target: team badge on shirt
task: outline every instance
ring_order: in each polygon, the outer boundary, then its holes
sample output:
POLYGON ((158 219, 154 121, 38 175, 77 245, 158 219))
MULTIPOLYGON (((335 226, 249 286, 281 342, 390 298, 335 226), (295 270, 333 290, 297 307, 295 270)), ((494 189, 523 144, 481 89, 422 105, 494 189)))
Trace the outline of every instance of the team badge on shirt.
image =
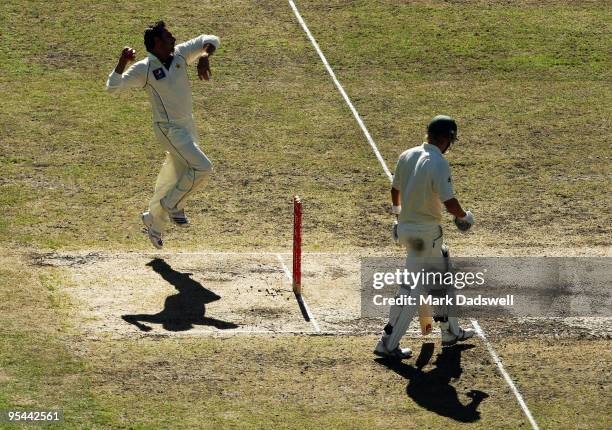
POLYGON ((166 76, 164 71, 163 68, 160 68, 153 70, 154 77, 158 80, 162 79, 166 76))

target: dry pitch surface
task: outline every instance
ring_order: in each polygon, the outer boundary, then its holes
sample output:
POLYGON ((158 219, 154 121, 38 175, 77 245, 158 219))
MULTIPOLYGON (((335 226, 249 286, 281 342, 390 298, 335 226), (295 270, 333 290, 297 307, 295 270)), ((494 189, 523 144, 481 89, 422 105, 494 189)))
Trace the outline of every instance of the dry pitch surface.
MULTIPOLYGON (((9 364, 20 358, 43 368, 25 375, 9 371, 1 374, 0 384, 21 394, 11 396, 11 405, 21 408, 47 404, 64 410, 71 427, 80 419, 106 427, 122 428, 136 423, 144 428, 174 426, 178 420, 187 427, 212 428, 386 428, 401 425, 408 428, 529 428, 512 389, 502 377, 482 339, 477 338, 460 346, 441 349, 437 333, 423 338, 413 324, 403 343, 415 349, 415 358, 400 364, 378 360, 370 353, 383 321, 359 319, 359 257, 350 254, 310 253, 304 255, 305 296, 321 331, 304 321, 292 293, 286 270, 291 255, 275 253, 191 252, 180 253, 90 252, 36 252, 4 253, 2 275, 28 289, 13 289, 12 301, 5 301, 4 309, 10 311, 11 304, 19 304, 23 312, 9 322, 23 334, 9 338, 5 346, 21 345, 21 351, 9 352, 9 364)), ((607 428, 610 419, 601 409, 585 409, 581 405, 602 402, 608 407, 610 319, 593 318, 533 319, 486 319, 479 322, 541 428, 599 428, 607 428)), ((566 255, 607 255, 605 248, 562 251, 566 255)))
MULTIPOLYGON (((44 253, 30 253, 27 257, 30 266, 59 268, 65 279, 57 288, 76 305, 70 322, 79 332, 94 335, 98 334, 118 338, 145 333, 160 335, 223 336, 242 334, 313 334, 352 335, 377 333, 384 321, 377 319, 364 319, 360 314, 360 257, 378 255, 374 253, 360 255, 327 253, 312 253, 303 255, 303 270, 304 296, 315 320, 309 323, 303 319, 292 291, 291 276, 291 254, 281 253, 200 252, 168 253, 116 253, 90 251, 75 253, 50 252, 44 253)), ((603 322, 606 318, 567 318, 549 322, 544 318, 523 318, 510 321, 500 319, 488 325, 488 329, 498 333, 553 335, 574 329, 575 334, 606 337, 612 333, 603 322)), ((605 256, 609 249, 563 249, 563 255, 584 256, 585 251, 605 256)), ((416 320, 410 333, 417 334, 416 320)))

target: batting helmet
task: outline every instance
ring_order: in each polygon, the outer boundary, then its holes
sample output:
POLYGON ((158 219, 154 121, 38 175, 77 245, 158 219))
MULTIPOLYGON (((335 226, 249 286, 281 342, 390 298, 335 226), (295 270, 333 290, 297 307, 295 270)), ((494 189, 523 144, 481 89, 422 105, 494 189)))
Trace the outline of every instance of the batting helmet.
POLYGON ((432 119, 428 125, 427 130, 428 134, 433 137, 448 137, 454 140, 457 138, 457 125, 454 119, 449 116, 443 115, 437 115, 432 119))

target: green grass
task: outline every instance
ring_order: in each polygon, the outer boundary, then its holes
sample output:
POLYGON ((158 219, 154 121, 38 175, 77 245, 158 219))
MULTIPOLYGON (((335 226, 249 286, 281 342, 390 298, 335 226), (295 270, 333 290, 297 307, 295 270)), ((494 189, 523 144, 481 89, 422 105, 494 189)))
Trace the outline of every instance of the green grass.
POLYGON ((87 375, 92 369, 76 352, 84 344, 71 338, 68 343, 66 336, 70 329, 66 318, 72 311, 71 305, 65 294, 57 288, 58 283, 64 282, 61 271, 57 269, 34 269, 25 264, 22 259, 3 250, 1 259, 0 280, 2 286, 0 293, 0 409, 23 410, 62 410, 68 416, 78 416, 80 420, 95 423, 95 417, 99 410, 91 393, 87 375))
MULTIPOLYGON (((212 181, 188 206, 195 228, 170 233, 170 248, 281 249, 290 246, 290 197, 297 192, 305 200, 305 247, 313 250, 387 246, 388 182, 365 140, 291 12, 284 2, 218 2, 178 6, 100 2, 83 8, 72 2, 7 2, 0 12, 12 25, 2 36, 0 85, 6 97, 0 109, 2 194, 22 189, 18 202, 2 200, 2 208, 12 219, 1 238, 4 244, 67 248, 91 247, 137 249, 149 246, 140 233, 138 214, 145 207, 163 156, 151 130, 149 103, 141 90, 111 98, 104 90, 104 82, 121 47, 129 43, 142 53, 141 33, 145 23, 164 16, 180 41, 203 31, 221 35, 223 46, 213 60, 214 79, 209 84, 193 80, 195 113, 202 137, 201 145, 217 167, 212 181)), ((602 196, 609 190, 609 158, 610 62, 607 50, 611 14, 603 2, 524 4, 485 2, 446 3, 438 2, 299 2, 307 21, 392 168, 400 151, 420 143, 427 120, 437 112, 448 112, 459 120, 461 141, 450 155, 459 197, 476 214, 479 225, 474 235, 460 237, 449 228, 450 243, 460 246, 553 246, 561 235, 565 246, 609 245, 610 207, 602 196)))

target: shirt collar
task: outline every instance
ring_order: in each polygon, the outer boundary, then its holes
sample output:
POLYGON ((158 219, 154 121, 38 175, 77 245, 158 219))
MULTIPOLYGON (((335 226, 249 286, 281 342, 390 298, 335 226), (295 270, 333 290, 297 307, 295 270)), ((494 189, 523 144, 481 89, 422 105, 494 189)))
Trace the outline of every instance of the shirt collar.
POLYGON ((174 52, 171 54, 170 61, 168 64, 165 63, 154 54, 150 52, 148 52, 148 57, 150 60, 151 61, 155 61, 159 64, 163 65, 168 69, 170 69, 171 64, 172 65, 174 58, 174 52))
POLYGON ((440 149, 435 145, 425 142, 423 144, 424 149, 438 153, 438 154, 442 155, 442 153, 440 149))
MULTIPOLYGON (((154 54, 150 52, 148 52, 147 55, 150 59, 155 60, 156 60, 161 63, 162 61, 154 54)), ((175 55, 174 51, 173 53, 169 54, 173 57, 175 55)))

